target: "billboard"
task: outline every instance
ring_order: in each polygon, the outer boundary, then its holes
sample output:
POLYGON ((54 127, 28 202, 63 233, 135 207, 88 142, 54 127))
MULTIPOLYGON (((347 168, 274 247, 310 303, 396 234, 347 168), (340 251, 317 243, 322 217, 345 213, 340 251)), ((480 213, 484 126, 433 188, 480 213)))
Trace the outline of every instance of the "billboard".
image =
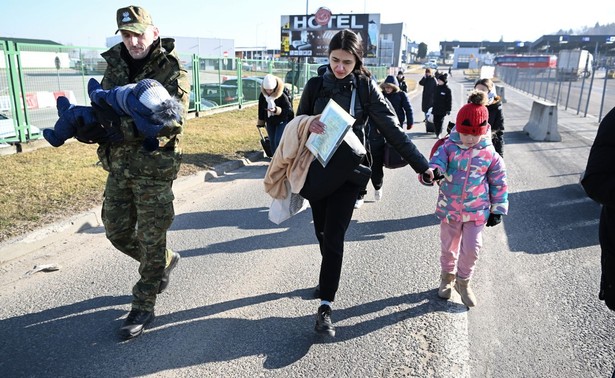
POLYGON ((331 39, 339 30, 350 29, 357 33, 363 46, 366 58, 373 58, 377 56, 380 27, 380 14, 332 14, 327 8, 321 8, 313 15, 299 15, 281 16, 281 57, 328 57, 328 46, 331 39))

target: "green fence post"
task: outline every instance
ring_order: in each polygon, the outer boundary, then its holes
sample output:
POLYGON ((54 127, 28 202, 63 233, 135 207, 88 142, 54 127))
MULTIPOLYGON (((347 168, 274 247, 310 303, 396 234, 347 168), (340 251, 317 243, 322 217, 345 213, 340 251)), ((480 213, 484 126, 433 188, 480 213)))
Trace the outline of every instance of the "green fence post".
POLYGON ((19 51, 16 42, 5 41, 5 51, 8 73, 8 91, 11 102, 11 106, 17 141, 22 143, 27 141, 27 136, 30 130, 25 109, 27 108, 27 104, 23 90, 23 79, 21 76, 19 51))
POLYGON ((200 110, 201 106, 200 73, 200 57, 196 54, 192 54, 192 75, 193 89, 194 104, 197 117, 198 117, 200 110))
POLYGON ((243 89, 242 76, 243 62, 242 62, 241 58, 234 58, 236 63, 236 67, 237 79, 238 89, 237 89, 239 97, 239 107, 241 110, 244 100, 243 89))

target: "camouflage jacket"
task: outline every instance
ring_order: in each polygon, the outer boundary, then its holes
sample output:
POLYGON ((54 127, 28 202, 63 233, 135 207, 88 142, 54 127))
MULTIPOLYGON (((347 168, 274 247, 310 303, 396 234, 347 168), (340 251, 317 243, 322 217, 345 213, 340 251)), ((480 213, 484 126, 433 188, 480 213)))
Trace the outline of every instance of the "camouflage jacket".
MULTIPOLYGON (((145 150, 142 145, 144 138, 138 132, 131 117, 122 117, 119 126, 124 138, 121 142, 101 144, 98 148, 98 155, 104 169, 114 175, 119 175, 129 178, 150 178, 164 180, 172 180, 176 178, 179 170, 182 158, 182 153, 179 143, 185 119, 185 112, 182 121, 172 127, 164 127, 158 135, 160 148, 152 152, 145 150)), ((187 71, 182 67, 174 47, 174 39, 161 39, 154 47, 148 61, 136 75, 131 82, 137 82, 146 78, 154 79, 160 82, 171 95, 180 98, 186 112, 188 108, 190 84, 187 71)), ((103 89, 109 89, 131 83, 129 76, 129 66, 121 57, 122 43, 116 45, 101 55, 106 61, 108 65, 101 83, 103 89)))

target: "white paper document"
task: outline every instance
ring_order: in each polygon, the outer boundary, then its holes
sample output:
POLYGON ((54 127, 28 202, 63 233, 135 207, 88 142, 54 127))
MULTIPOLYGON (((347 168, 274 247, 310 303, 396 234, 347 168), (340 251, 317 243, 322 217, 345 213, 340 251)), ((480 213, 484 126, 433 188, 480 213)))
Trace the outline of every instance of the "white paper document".
POLYGON ((333 155, 351 127, 356 120, 332 99, 330 99, 322 113, 320 119, 326 126, 325 133, 321 134, 312 133, 306 142, 306 146, 318 160, 325 167, 333 155))

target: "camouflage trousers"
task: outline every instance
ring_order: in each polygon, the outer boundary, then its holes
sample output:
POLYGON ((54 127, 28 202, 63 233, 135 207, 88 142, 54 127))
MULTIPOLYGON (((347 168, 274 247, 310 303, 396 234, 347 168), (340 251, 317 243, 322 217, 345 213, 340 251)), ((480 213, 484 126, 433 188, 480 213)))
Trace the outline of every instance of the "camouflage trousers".
POLYGON ((102 212, 102 218, 108 240, 120 251, 138 261, 140 278, 133 288, 133 297, 132 308, 137 310, 150 311, 154 309, 157 294, 164 270, 171 257, 172 252, 166 247, 166 234, 174 219, 172 180, 130 179, 109 174, 106 184, 102 212))

